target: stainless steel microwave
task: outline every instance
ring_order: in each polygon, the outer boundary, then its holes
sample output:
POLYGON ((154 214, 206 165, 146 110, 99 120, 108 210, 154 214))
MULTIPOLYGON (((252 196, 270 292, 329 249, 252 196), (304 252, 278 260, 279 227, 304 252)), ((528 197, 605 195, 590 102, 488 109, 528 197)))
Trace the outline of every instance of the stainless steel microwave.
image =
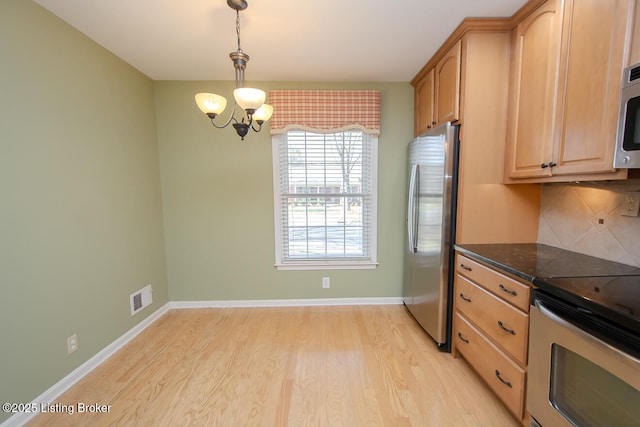
POLYGON ((614 157, 614 168, 640 168, 640 63, 624 68, 620 102, 620 107, 617 132, 616 147, 614 157))

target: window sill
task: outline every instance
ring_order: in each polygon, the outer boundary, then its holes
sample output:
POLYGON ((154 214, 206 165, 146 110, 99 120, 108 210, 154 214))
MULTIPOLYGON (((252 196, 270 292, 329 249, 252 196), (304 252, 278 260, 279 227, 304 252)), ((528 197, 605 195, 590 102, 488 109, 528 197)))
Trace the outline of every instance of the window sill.
POLYGON ((378 264, 377 262, 352 262, 322 261, 311 262, 313 261, 308 261, 306 262, 301 262, 283 263, 275 264, 275 267, 279 270, 349 270, 372 269, 377 268, 378 264))

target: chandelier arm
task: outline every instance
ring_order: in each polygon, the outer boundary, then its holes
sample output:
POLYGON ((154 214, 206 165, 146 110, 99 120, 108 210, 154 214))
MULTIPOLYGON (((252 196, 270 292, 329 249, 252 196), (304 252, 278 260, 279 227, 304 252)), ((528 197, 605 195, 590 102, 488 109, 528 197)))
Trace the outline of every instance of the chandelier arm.
POLYGON ((251 129, 257 133, 261 131, 262 126, 263 122, 259 120, 256 120, 258 121, 253 122, 258 124, 258 126, 257 130, 253 124, 251 125, 251 129))
POLYGON ((234 101, 234 106, 230 116, 228 120, 222 125, 218 125, 214 122, 215 118, 211 118, 211 122, 213 126, 219 129, 221 129, 227 127, 231 122, 238 123, 238 121, 235 117, 235 114, 237 105, 234 101))

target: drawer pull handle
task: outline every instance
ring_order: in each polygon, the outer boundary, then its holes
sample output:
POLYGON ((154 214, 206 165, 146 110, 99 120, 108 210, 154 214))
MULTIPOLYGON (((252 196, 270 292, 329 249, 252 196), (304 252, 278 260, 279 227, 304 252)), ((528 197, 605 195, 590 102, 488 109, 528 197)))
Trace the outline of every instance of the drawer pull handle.
POLYGON ((469 344, 469 340, 463 337, 461 333, 459 331, 458 333, 458 338, 467 344, 469 344))
POLYGON ((500 283, 499 287, 501 290, 511 295, 516 296, 518 295, 517 291, 508 289, 501 284, 500 283))
POLYGON ((499 320, 497 323, 499 327, 505 331, 514 335, 516 334, 515 330, 511 329, 509 329, 506 327, 505 327, 503 323, 499 320))
POLYGON ((471 299, 467 297, 462 293, 461 294, 460 292, 459 297, 462 299, 467 302, 471 302, 471 299))
POLYGON ((470 267, 465 266, 467 265, 461 264, 460 264, 460 267, 465 270, 468 271, 472 271, 472 268, 470 267))
POLYGON ((511 383, 507 381, 504 380, 501 376, 500 372, 497 370, 495 370, 495 374, 498 379, 504 384, 511 388, 513 387, 511 383))

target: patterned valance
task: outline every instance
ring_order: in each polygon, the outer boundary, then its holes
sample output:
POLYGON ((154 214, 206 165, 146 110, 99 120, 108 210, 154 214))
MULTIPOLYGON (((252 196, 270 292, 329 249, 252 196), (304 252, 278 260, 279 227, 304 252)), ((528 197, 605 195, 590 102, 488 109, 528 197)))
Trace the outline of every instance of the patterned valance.
POLYGON ((324 133, 335 132, 350 129, 359 129, 368 134, 380 134, 380 92, 371 90, 271 90, 269 94, 269 104, 273 106, 274 110, 270 123, 271 134, 281 134, 293 129, 303 130, 318 133, 324 133))

